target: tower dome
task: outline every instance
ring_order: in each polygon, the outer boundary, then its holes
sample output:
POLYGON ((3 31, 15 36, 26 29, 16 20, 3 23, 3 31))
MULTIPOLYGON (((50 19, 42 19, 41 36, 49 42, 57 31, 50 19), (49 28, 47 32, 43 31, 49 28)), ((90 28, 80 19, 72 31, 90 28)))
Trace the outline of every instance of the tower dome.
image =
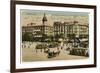
POLYGON ((44 14, 42 21, 43 23, 47 21, 47 19, 45 13, 44 14))

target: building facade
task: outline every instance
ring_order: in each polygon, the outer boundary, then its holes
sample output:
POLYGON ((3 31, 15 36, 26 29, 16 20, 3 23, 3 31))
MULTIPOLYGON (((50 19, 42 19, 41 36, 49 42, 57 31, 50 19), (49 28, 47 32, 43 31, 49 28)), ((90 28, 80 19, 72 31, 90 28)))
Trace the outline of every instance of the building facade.
POLYGON ((86 40, 89 36, 88 24, 83 25, 78 23, 79 22, 76 21, 72 22, 63 22, 65 23, 58 22, 54 22, 54 26, 53 24, 54 30, 54 36, 59 35, 61 35, 62 34, 65 40, 66 39, 72 39, 76 37, 80 38, 81 39, 85 39, 86 37, 86 40))
POLYGON ((53 27, 48 25, 47 23, 47 19, 44 13, 44 16, 42 20, 42 24, 38 25, 35 23, 31 23, 26 26, 22 26, 22 35, 24 35, 27 31, 27 33, 31 33, 33 36, 34 40, 42 41, 45 40, 46 37, 53 34, 53 27))

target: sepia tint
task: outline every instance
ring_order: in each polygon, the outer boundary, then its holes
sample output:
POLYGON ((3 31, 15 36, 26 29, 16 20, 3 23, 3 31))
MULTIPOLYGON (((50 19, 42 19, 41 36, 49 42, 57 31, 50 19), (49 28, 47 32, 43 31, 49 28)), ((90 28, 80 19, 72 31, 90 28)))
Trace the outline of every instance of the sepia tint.
POLYGON ((21 42, 21 46, 22 52, 21 50, 22 58, 22 62, 26 62, 41 61, 61 60, 70 60, 81 59, 85 59, 89 58, 89 13, 85 12, 73 12, 59 11, 55 11, 37 10, 29 10, 21 9, 20 14, 21 12, 21 31, 22 29, 21 38, 22 38, 21 42))

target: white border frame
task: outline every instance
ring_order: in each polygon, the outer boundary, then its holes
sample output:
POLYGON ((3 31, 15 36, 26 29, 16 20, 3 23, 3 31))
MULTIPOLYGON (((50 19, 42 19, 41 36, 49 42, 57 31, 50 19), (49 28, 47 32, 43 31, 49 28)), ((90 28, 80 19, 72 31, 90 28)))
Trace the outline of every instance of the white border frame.
POLYGON ((93 41, 94 37, 94 10, 92 9, 78 8, 64 7, 58 7, 44 6, 27 5, 16 5, 16 36, 17 34, 16 38, 15 43, 16 41, 16 47, 15 45, 16 49, 15 48, 16 52, 16 69, 30 68, 34 68, 47 67, 62 66, 68 66, 81 65, 85 65, 94 64, 94 47, 93 43, 94 45, 94 39, 93 41), (73 12, 71 11, 78 12, 87 12, 91 13, 89 15, 89 50, 90 48, 92 49, 88 51, 90 51, 89 53, 89 57, 88 59, 80 60, 66 60, 68 61, 64 60, 52 61, 45 61, 31 62, 20 63, 20 39, 21 41, 20 36, 20 30, 21 32, 20 27, 20 9, 26 9, 35 10, 33 9, 38 10, 48 10, 53 11, 51 10, 56 11, 69 11, 73 12))

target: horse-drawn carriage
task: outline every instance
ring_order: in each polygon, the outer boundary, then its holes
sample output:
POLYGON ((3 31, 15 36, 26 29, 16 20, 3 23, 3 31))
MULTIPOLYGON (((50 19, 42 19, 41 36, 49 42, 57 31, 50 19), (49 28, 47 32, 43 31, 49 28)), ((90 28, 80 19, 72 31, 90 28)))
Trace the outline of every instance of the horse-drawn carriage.
POLYGON ((60 50, 58 50, 54 48, 48 48, 50 49, 45 49, 45 51, 43 52, 47 53, 47 57, 50 58, 55 57, 60 54, 60 50))
POLYGON ((55 56, 59 55, 60 51, 56 51, 50 52, 49 50, 47 57, 48 55, 48 58, 57 57, 55 56))

